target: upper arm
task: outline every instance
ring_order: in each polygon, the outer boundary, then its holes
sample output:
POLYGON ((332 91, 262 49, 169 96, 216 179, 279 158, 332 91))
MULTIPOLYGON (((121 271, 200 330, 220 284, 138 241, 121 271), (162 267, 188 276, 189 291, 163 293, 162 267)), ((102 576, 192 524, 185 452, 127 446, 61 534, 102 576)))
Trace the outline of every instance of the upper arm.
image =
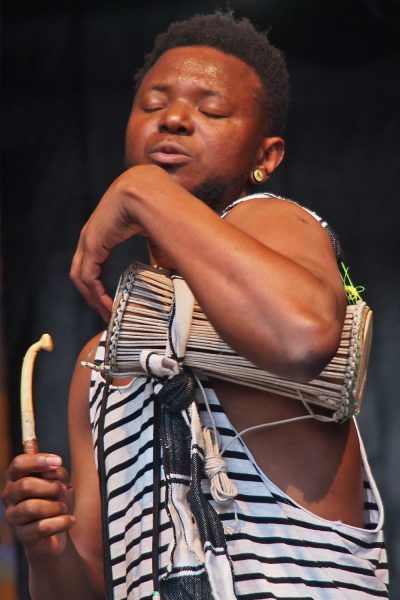
POLYGON ((279 253, 307 269, 328 287, 342 309, 345 305, 345 299, 342 280, 338 269, 336 256, 329 236, 318 220, 303 208, 289 201, 277 199, 256 198, 239 204, 228 213, 226 220, 274 251, 279 253))
POLYGON ((102 536, 100 498, 97 469, 95 462, 89 411, 90 369, 80 367, 81 360, 89 360, 97 347, 100 336, 96 336, 84 347, 77 360, 70 387, 68 416, 72 482, 74 487, 75 497, 75 503, 74 514, 76 518, 76 524, 71 532, 72 539, 79 553, 96 571, 102 569, 102 536))

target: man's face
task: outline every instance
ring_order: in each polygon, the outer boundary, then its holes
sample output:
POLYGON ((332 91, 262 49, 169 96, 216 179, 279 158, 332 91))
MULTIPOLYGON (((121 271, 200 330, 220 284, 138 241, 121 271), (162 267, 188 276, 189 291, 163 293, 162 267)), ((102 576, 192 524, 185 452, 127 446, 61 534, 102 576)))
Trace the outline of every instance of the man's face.
POLYGON ((136 95, 126 132, 126 160, 128 166, 143 164, 156 164, 168 171, 175 180, 191 192, 216 185, 224 190, 221 200, 225 202, 235 199, 244 192, 250 172, 263 153, 261 147, 263 137, 260 99, 262 92, 260 80, 254 70, 238 58, 209 47, 180 47, 165 52, 146 75, 136 95))

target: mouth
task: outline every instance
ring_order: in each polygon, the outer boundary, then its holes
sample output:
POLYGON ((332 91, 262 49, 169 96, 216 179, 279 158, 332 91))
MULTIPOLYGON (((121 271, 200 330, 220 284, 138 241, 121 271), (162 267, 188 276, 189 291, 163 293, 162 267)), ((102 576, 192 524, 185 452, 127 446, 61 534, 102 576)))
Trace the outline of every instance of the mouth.
POLYGON ((160 165, 168 165, 177 166, 186 164, 192 160, 191 154, 181 145, 175 142, 162 142, 151 148, 149 155, 153 162, 160 165))

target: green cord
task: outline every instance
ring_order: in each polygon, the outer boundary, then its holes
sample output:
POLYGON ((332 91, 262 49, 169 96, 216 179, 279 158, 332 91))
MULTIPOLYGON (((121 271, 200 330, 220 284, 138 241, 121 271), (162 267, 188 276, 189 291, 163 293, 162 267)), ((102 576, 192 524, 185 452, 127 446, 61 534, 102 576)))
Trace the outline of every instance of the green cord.
POLYGON ((355 304, 359 301, 363 300, 360 293, 366 289, 362 286, 355 286, 352 281, 349 275, 349 268, 341 261, 341 265, 343 272, 342 277, 344 288, 349 304, 355 304))

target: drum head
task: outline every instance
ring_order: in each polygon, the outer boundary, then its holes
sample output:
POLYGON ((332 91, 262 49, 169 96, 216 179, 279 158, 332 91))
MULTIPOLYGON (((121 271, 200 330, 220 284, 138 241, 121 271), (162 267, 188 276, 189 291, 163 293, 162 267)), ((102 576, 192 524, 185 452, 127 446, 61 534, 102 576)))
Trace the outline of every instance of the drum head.
POLYGON ((355 403, 355 413, 359 412, 364 393, 365 386, 371 347, 373 326, 373 312, 367 307, 364 317, 364 323, 361 329, 362 335, 360 342, 359 355, 359 363, 358 372, 355 378, 353 386, 353 395, 355 403))

